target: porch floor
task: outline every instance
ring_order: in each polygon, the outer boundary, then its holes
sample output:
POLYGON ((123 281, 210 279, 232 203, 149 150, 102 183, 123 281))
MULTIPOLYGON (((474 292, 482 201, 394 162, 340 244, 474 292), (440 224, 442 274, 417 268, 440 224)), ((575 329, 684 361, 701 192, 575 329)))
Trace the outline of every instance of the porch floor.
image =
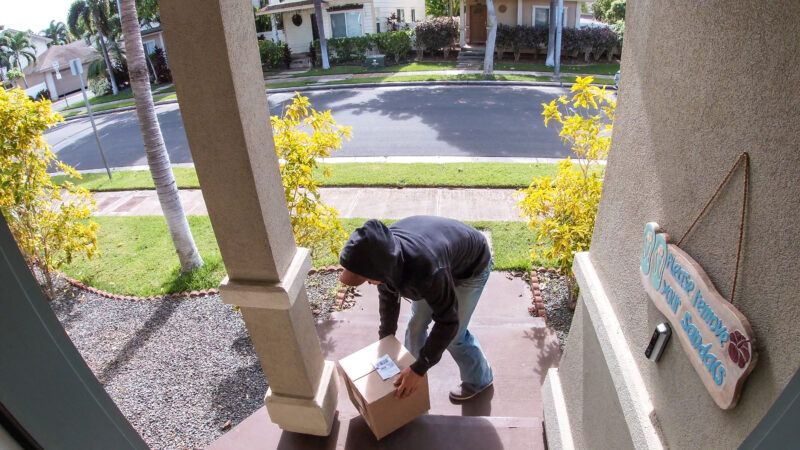
MULTIPOLYGON (((461 404, 450 403, 447 392, 459 382, 458 368, 448 353, 428 374, 429 378, 431 409, 428 414, 417 419, 379 442, 375 439, 351 403, 344 388, 340 384, 337 422, 328 438, 313 437, 283 431, 270 422, 265 407, 260 409, 211 445, 209 449, 393 449, 397 448, 434 449, 545 449, 542 425, 541 386, 548 368, 556 366, 560 356, 558 341, 552 330, 546 327, 542 319, 530 317, 526 311, 532 299, 527 283, 519 278, 509 279, 505 273, 495 272, 491 276, 470 324, 470 330, 479 340, 493 368, 495 379, 494 385, 472 400, 461 404)), ((337 360, 377 340, 378 314, 377 289, 373 286, 362 286, 355 307, 335 314, 328 320, 318 322, 317 329, 326 359, 337 360)), ((410 310, 409 305, 404 301, 397 336, 402 340, 410 310)))

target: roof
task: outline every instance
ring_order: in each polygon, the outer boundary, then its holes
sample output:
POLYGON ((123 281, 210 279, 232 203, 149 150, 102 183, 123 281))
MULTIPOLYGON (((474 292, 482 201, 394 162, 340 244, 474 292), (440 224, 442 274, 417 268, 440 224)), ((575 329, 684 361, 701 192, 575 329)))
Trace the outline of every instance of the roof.
POLYGON ((55 45, 48 48, 47 50, 37 57, 36 64, 25 68, 25 74, 46 72, 52 70, 53 63, 57 61, 61 68, 68 68, 70 59, 79 58, 84 63, 100 58, 100 54, 83 40, 79 40, 65 45, 55 45))
POLYGON ((162 31, 162 29, 160 25, 150 28, 142 29, 141 34, 142 36, 146 36, 152 34, 158 33, 162 31))
MULTIPOLYGON (((53 40, 47 37, 39 35, 29 31, 26 31, 25 34, 30 38, 34 40, 38 40, 43 42, 48 43, 53 40)), ((12 33, 16 33, 21 31, 9 28, 4 28, 0 29, 0 33, 7 32, 12 33)))
MULTIPOLYGON (((307 9, 314 8, 314 0, 302 0, 300 1, 294 1, 282 3, 280 4, 270 5, 260 9, 257 14, 259 15, 268 14, 272 14, 307 9)), ((329 2, 322 0, 321 4, 326 4, 329 2)))

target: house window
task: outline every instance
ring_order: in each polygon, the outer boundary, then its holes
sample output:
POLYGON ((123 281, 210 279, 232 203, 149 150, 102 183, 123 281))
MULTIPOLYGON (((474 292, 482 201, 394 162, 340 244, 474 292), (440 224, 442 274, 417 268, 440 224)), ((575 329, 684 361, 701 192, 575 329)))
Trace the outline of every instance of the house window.
POLYGON ((362 15, 361 11, 349 11, 351 12, 334 13, 330 14, 332 31, 333 38, 361 36, 363 35, 362 21, 362 15))
POLYGON ((156 41, 146 41, 145 43, 144 41, 144 46, 145 54, 149 56, 150 55, 154 52, 156 47, 155 42, 156 41))
POLYGON ((549 8, 545 7, 534 7, 533 18, 533 25, 536 27, 548 27, 549 23, 549 8))
POLYGON ((415 11, 416 13, 415 9, 412 8, 411 11, 411 21, 414 22, 416 21, 416 16, 415 11))
MULTIPOLYGON (((533 16, 533 23, 535 27, 549 27, 549 19, 550 11, 549 7, 534 7, 533 16)), ((563 20, 562 27, 567 27, 568 25, 567 16, 568 18, 568 7, 563 7, 563 20)))
POLYGON ((398 22, 405 22, 404 9, 397 9, 397 14, 398 22))

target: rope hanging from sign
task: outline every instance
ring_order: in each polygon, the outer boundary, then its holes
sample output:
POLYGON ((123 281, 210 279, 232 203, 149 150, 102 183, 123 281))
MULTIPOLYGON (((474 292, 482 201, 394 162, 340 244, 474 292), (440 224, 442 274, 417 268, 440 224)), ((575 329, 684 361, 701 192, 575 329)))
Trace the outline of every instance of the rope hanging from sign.
POLYGON ((750 161, 748 152, 742 152, 737 159, 721 183, 720 183, 715 192, 705 205, 688 229, 677 243, 678 247, 694 228, 720 193, 727 184, 741 163, 743 163, 744 171, 744 178, 742 198, 742 205, 740 217, 738 243, 732 287, 730 297, 730 303, 733 305, 739 273, 742 246, 744 230, 745 217, 748 201, 750 161))

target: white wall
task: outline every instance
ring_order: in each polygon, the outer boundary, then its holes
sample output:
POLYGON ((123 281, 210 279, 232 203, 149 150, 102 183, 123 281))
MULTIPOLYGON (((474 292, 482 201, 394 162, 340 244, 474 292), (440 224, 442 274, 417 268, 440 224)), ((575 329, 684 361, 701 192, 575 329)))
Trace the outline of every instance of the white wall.
POLYGON ((314 10, 293 11, 282 14, 286 39, 292 53, 308 53, 310 44, 313 38, 311 19, 311 14, 314 10), (299 14, 302 18, 302 24, 298 27, 292 22, 292 18, 295 14, 299 14))

